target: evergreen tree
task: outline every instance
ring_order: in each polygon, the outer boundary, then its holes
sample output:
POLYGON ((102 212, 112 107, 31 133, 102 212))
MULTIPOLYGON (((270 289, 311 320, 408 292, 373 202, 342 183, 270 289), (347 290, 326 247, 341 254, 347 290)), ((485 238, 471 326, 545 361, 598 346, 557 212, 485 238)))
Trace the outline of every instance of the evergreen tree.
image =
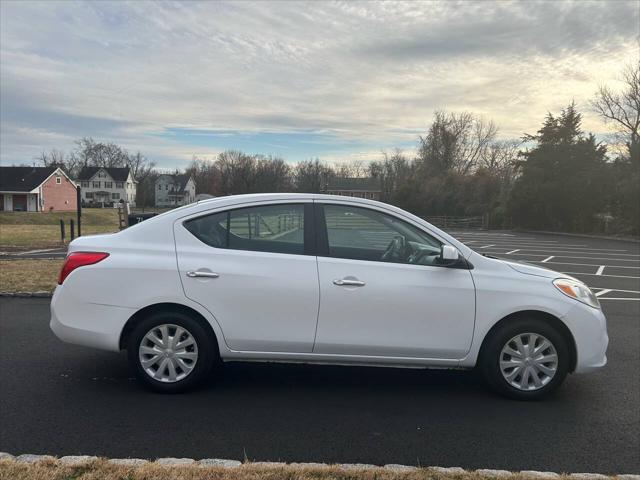
POLYGON ((581 131, 581 116, 572 102, 558 117, 549 113, 537 134, 524 136, 525 142, 535 142, 535 146, 521 154, 522 159, 519 163, 520 174, 512 191, 511 210, 514 225, 531 228, 550 229, 561 231, 588 231, 597 224, 596 215, 606 210, 606 185, 603 179, 606 175, 606 148, 598 144, 592 134, 586 135, 581 131))

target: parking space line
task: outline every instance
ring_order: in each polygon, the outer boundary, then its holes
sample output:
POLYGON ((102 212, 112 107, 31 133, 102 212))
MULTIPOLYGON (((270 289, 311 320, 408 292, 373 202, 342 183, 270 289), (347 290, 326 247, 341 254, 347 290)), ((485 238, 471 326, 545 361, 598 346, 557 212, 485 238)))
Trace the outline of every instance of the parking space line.
POLYGON ((604 289, 596 293, 595 294, 596 297, 601 297, 599 296, 603 295, 607 293, 609 293, 613 290, 611 289, 604 289))
MULTIPOLYGON (((577 263, 558 261, 550 261, 545 263, 561 265, 585 266, 597 266, 601 263, 592 264, 582 263, 577 263)), ((629 266, 607 265, 603 265, 606 267, 611 268, 634 269, 640 269, 640 265, 636 266, 629 266)), ((542 263, 541 261, 537 260, 529 260, 528 263, 542 263)))
POLYGON ((627 301, 640 301, 640 298, 629 298, 609 297, 598 297, 598 300, 608 300, 627 301))
MULTIPOLYGON (((488 241, 497 248, 506 249, 515 248, 542 249, 554 249, 558 248, 569 249, 584 250, 582 249, 592 250, 586 247, 573 247, 566 245, 550 245, 532 244, 519 242, 515 242, 503 243, 501 244, 491 240, 471 240, 470 242, 476 243, 476 244, 480 243, 486 245, 488 241)), ((469 241, 460 240, 464 243, 469 243, 469 241)), ((612 251, 607 249, 606 251, 612 251)))
POLYGON ((562 273, 572 275, 582 275, 597 276, 604 277, 623 278, 640 279, 640 276, 615 275, 608 275, 606 274, 598 275, 594 273, 574 272, 559 272, 562 273))
POLYGON ((603 254, 603 253, 614 256, 627 257, 637 257, 640 261, 640 255, 636 254, 620 253, 605 249, 601 250, 591 249, 569 249, 560 247, 556 248, 534 248, 528 247, 518 244, 507 246, 502 246, 500 247, 492 243, 490 246, 507 250, 511 248, 518 247, 522 250, 532 251, 533 252, 545 252, 549 253, 553 252, 558 254, 563 253, 593 254, 603 254))
POLYGON ((459 240, 463 242, 468 241, 472 241, 476 242, 480 241, 491 242, 501 246, 508 245, 514 245, 547 246, 554 246, 563 245, 569 247, 573 247, 586 248, 589 246, 582 244, 558 244, 555 242, 547 243, 543 243, 532 241, 521 240, 509 241, 504 241, 497 239, 488 238, 464 237, 455 237, 459 240), (468 238, 468 240, 464 239, 468 238))
POLYGON ((541 261, 541 263, 546 263, 550 260, 554 258, 554 256, 549 256, 549 257, 541 261))
POLYGON ((588 287, 591 288, 593 290, 604 290, 616 292, 631 293, 633 293, 640 294, 640 291, 631 290, 617 289, 605 289, 601 287, 588 287))
MULTIPOLYGON (((616 255, 625 255, 640 256, 639 254, 634 254, 624 253, 630 251, 627 249, 604 249, 585 246, 581 245, 555 244, 535 244, 523 242, 512 242, 502 243, 489 239, 483 240, 492 242, 493 245, 497 248, 507 249, 516 247, 534 250, 557 250, 555 249, 582 251, 599 252, 611 252, 616 255)), ((470 240, 458 239, 463 243, 478 243, 482 241, 478 239, 470 240)))
MULTIPOLYGON (((640 259, 625 259, 621 258, 599 257, 580 256, 572 255, 554 255, 554 257, 558 257, 579 259, 602 260, 611 260, 625 262, 640 262, 640 259)), ((545 257, 545 254, 532 254, 522 252, 524 253, 516 253, 512 255, 521 256, 545 257)), ((504 255, 504 252, 486 252, 495 255, 504 255)))
POLYGON ((514 250, 513 250, 509 252, 506 253, 507 255, 515 253, 519 251, 520 251, 520 249, 516 249, 514 250))
POLYGON ((491 245, 487 245, 479 247, 477 248, 482 249, 492 247, 494 246, 492 243, 491 245))
MULTIPOLYGON (((461 235, 471 235, 481 237, 485 236, 502 237, 517 237, 517 235, 510 233, 505 233, 483 232, 471 232, 467 230, 451 230, 451 234, 458 233, 461 235)), ((532 237, 521 237, 524 238, 534 238, 532 237)))
POLYGON ((597 250, 618 251, 622 252, 629 251, 629 248, 605 248, 591 247, 587 244, 577 244, 552 241, 540 241, 520 238, 514 239, 505 239, 486 237, 477 237, 460 235, 456 236, 454 235, 459 241, 464 242, 466 238, 469 241, 482 241, 491 242, 500 245, 526 245, 549 246, 560 246, 574 248, 584 248, 597 250))
POLYGON ((605 265, 600 265, 598 269, 595 274, 596 275, 602 275, 603 272, 605 268, 605 265))
MULTIPOLYGON (((491 237, 485 236, 477 236, 459 235, 455 238, 487 239, 491 239, 490 240, 503 243, 507 243, 516 241, 523 242, 538 243, 542 244, 559 243, 556 241, 542 241, 531 238, 522 238, 524 237, 512 238, 491 237)), ((584 243, 580 245, 585 246, 584 243)))

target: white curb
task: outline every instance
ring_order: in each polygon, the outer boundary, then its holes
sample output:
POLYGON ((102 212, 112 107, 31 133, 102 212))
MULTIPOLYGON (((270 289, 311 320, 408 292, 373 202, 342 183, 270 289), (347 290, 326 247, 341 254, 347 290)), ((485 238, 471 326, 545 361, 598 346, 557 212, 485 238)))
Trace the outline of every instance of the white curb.
POLYGON ((605 480, 608 476, 600 474, 592 473, 573 473, 569 475, 569 477, 574 480, 605 480))
POLYGON ((456 475, 465 474, 468 472, 467 471, 460 467, 429 467, 429 469, 437 473, 445 475, 456 475))
POLYGON ((552 472, 530 471, 521 471, 520 474, 527 477, 535 479, 544 480, 553 480, 558 478, 561 476, 557 473, 552 472))
POLYGON ((418 467, 404 465, 398 464, 385 464, 383 468, 397 472, 407 472, 414 471, 418 470, 418 467))
POLYGON ((14 460, 20 463, 34 463, 47 460, 55 460, 55 457, 48 455, 23 454, 16 457, 14 460))
POLYGON ((195 464, 195 460, 190 458, 174 458, 170 457, 168 458, 162 458, 158 459, 155 463, 159 465, 174 466, 181 466, 195 464))
POLYGON ((147 460, 135 458, 127 458, 123 459, 109 459, 108 462, 116 465, 135 467, 141 466, 149 463, 147 460))
POLYGON ((507 477, 512 475, 512 472, 506 470, 484 469, 480 469, 475 472, 481 475, 489 476, 498 478, 507 477))
POLYGON ((235 468, 239 467, 243 464, 239 461, 234 460, 220 459, 213 458, 211 459, 203 459, 199 460, 198 464, 205 467, 214 467, 235 468))
MULTIPOLYGON (((308 468, 312 469, 336 467, 351 471, 377 469, 383 469, 403 473, 413 472, 422 469, 444 476, 479 475, 497 478, 504 478, 518 475, 527 479, 544 480, 557 480, 561 478, 560 474, 553 472, 545 472, 529 470, 517 472, 512 472, 505 470, 489 469, 467 470, 460 467, 419 467, 397 464, 387 464, 382 467, 378 465, 358 463, 350 464, 302 463, 266 462, 249 462, 245 463, 235 460, 211 458, 198 460, 187 458, 179 458, 168 457, 156 459, 152 462, 146 459, 132 458, 117 458, 105 459, 111 464, 135 468, 152 463, 168 467, 191 466, 207 467, 240 468, 245 466, 274 469, 289 467, 308 468)), ((34 463, 42 461, 56 461, 65 466, 84 466, 100 459, 95 456, 64 456, 58 459, 50 455, 41 455, 25 454, 17 456, 4 452, 0 452, 0 462, 34 463)), ((572 480, 606 480, 615 477, 615 480, 640 480, 640 475, 632 474, 625 474, 608 476, 594 473, 574 473, 567 476, 572 480)))
POLYGON ((99 459, 95 456, 64 456, 58 459, 59 462, 65 465, 74 466, 81 466, 99 459))
POLYGON ((355 464, 341 464, 335 465, 338 467, 347 470, 361 470, 366 469, 379 468, 378 466, 370 464, 357 463, 355 464))

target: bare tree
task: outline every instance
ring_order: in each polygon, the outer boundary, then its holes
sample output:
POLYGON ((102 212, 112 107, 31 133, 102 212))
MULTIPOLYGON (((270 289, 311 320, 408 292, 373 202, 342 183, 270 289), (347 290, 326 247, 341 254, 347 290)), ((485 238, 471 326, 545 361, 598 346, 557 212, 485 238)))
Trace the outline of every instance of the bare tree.
POLYGON ((113 143, 108 143, 96 142, 92 137, 85 137, 75 142, 76 146, 70 155, 74 162, 84 167, 88 166, 109 167, 123 167, 127 165, 129 161, 129 155, 126 149, 113 143))
POLYGON ((484 168, 492 174, 510 182, 514 179, 516 170, 516 164, 519 154, 521 141, 497 141, 489 144, 478 164, 479 168, 484 168))
POLYGON ((219 187, 219 174, 218 167, 215 161, 206 159, 203 159, 193 156, 191 164, 186 171, 186 173, 192 176, 196 184, 197 193, 203 193, 212 195, 216 195, 220 194, 219 187))
POLYGON ((335 166, 334 170, 337 177, 344 178, 359 178, 365 176, 367 173, 368 168, 365 163, 359 160, 355 160, 345 163, 341 163, 335 166))
POLYGON ((130 168, 132 176, 139 181, 144 178, 148 175, 149 171, 155 167, 155 162, 149 160, 143 155, 139 151, 134 154, 129 155, 125 164, 130 168))
POLYGON ((52 166, 61 167, 69 175, 73 178, 78 174, 81 167, 79 163, 75 157, 71 155, 65 155, 65 153, 55 149, 48 152, 44 151, 35 158, 44 166, 52 166))
POLYGON ((293 173, 295 187, 298 192, 311 193, 320 193, 324 189, 331 178, 335 176, 335 173, 331 167, 322 163, 317 157, 315 160, 311 160, 299 162, 294 168, 293 173))
POLYGON ((155 174, 155 162, 149 160, 138 151, 134 154, 128 155, 126 165, 130 168, 131 174, 137 182, 136 195, 136 201, 138 205, 143 207, 147 205, 151 197, 150 192, 153 192, 155 197, 155 181, 157 177, 155 174))
POLYGON ((424 173, 430 176, 452 171, 465 175, 473 171, 481 160, 486 154, 489 145, 495 140, 498 130, 493 121, 484 119, 469 112, 454 113, 441 111, 437 111, 434 116, 434 120, 426 136, 420 136, 420 145, 417 159, 422 166, 424 173))
POLYGON ((66 161, 66 156, 63 152, 59 150, 54 149, 49 152, 44 151, 39 155, 35 158, 44 166, 64 166, 66 161))
POLYGON ((240 151, 230 150, 219 154, 216 163, 220 177, 219 183, 220 193, 224 195, 228 195, 248 193, 255 191, 256 175, 256 171, 255 167, 256 161, 255 157, 244 153, 240 151))
POLYGON ((292 190, 291 173, 291 168, 282 158, 267 156, 258 156, 256 163, 256 181, 255 192, 287 192, 292 190))
POLYGON ((383 157, 382 161, 375 161, 370 163, 369 168, 369 175, 379 180, 380 184, 383 201, 392 201, 395 194, 401 186, 405 185, 413 170, 412 163, 403 153, 400 149, 396 149, 391 155, 385 152, 382 153, 383 157))
POLYGON ((623 91, 615 92, 606 85, 600 86, 596 95, 591 104, 594 110, 608 123, 612 125, 621 143, 626 145, 629 156, 633 163, 640 163, 640 61, 626 67, 622 75, 622 80, 625 86, 623 91))

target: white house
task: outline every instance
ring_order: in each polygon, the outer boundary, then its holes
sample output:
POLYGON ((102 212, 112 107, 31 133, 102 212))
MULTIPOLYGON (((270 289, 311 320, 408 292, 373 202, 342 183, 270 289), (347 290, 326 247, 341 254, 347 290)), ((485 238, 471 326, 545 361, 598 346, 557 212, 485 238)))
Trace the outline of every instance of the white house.
POLYGON ((161 174, 157 179, 155 183, 155 207, 175 207, 189 204, 194 202, 196 197, 196 186, 192 177, 186 174, 161 174))
POLYGON ((90 205, 112 204, 120 202, 128 202, 135 207, 137 181, 133 177, 128 167, 84 167, 78 176, 77 180, 81 187, 82 191, 82 199, 83 203, 90 205))

